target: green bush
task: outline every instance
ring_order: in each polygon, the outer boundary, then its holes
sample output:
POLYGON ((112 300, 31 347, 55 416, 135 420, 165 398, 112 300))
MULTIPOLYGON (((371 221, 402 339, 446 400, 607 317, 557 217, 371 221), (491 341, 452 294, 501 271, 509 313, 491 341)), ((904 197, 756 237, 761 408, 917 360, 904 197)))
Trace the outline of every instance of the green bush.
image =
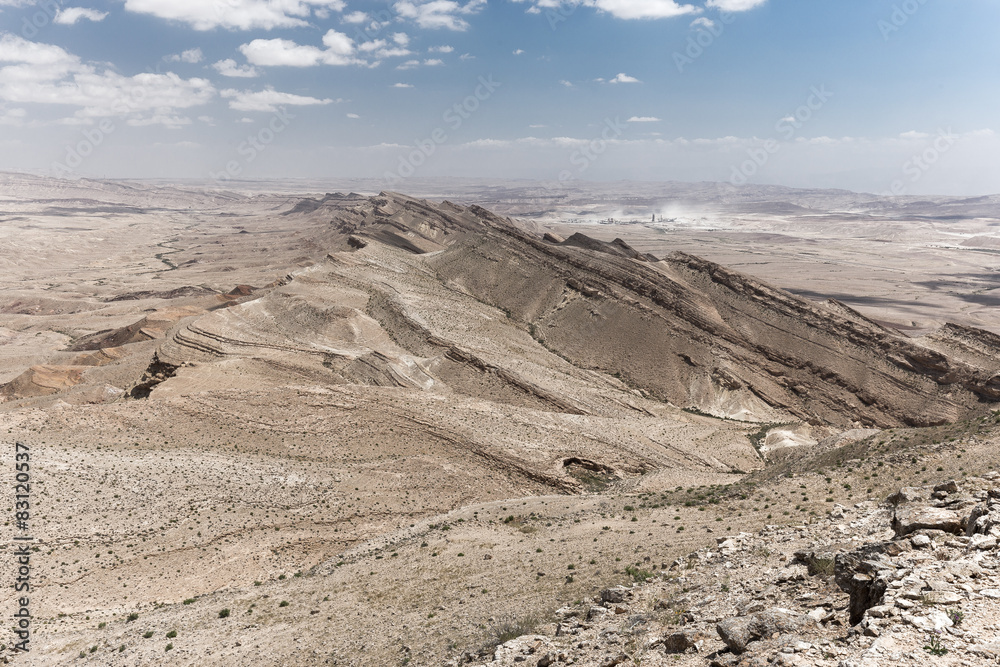
POLYGON ((644 582, 648 579, 652 578, 653 574, 651 571, 642 569, 630 565, 625 567, 625 573, 636 582, 644 582))

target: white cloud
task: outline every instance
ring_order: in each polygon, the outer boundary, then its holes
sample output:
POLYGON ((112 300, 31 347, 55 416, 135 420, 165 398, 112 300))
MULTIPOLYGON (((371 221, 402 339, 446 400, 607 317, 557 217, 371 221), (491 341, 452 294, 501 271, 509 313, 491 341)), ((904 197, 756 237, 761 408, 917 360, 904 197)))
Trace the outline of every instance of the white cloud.
POLYGON ((452 46, 444 45, 439 46, 433 46, 428 48, 428 52, 435 53, 451 53, 455 50, 452 46))
POLYGON ((714 21, 706 17, 699 17, 691 22, 690 27, 694 28, 698 27, 703 28, 710 30, 714 28, 716 24, 714 21))
POLYGON ((401 57, 413 54, 410 50, 404 48, 394 47, 387 48, 376 51, 374 55, 379 59, 393 57, 401 57))
POLYGON ((192 49, 186 50, 179 54, 174 54, 170 55, 165 58, 168 62, 183 62, 193 64, 203 61, 203 54, 200 48, 194 48, 192 49))
POLYGON ((534 124, 527 126, 531 129, 535 129, 546 128, 547 126, 543 124, 534 124))
POLYGON ((154 125, 162 125, 170 129, 178 129, 184 126, 192 124, 191 118, 168 114, 155 114, 148 117, 129 118, 126 122, 129 126, 142 127, 154 125))
POLYGON ((467 53, 460 55, 459 59, 464 61, 468 60, 472 60, 476 58, 476 57, 468 53, 467 53))
POLYGON ((927 138, 932 135, 925 133, 913 130, 905 132, 899 134, 900 138, 907 140, 921 140, 927 138))
POLYGON ((481 11, 486 5, 486 0, 470 0, 464 4, 451 0, 401 0, 393 6, 399 16, 413 21, 422 28, 435 29, 443 28, 458 31, 468 30, 469 25, 467 21, 460 17, 473 15, 481 11))
POLYGON ((369 19, 368 15, 364 12, 360 11, 355 11, 345 15, 341 19, 342 22, 350 24, 361 24, 367 22, 369 19))
POLYGON ((332 30, 328 30, 325 34, 322 40, 330 53, 341 56, 347 56, 352 54, 355 47, 352 39, 345 34, 332 30))
POLYGON ((715 8, 721 11, 734 12, 746 11, 765 4, 768 0, 708 0, 705 6, 715 8))
POLYGON ((359 119, 360 117, 358 114, 354 113, 350 113, 346 114, 346 117, 352 119, 359 119))
POLYGON ((225 59, 215 63, 211 66, 220 74, 227 77, 248 78, 252 78, 258 76, 257 70, 253 67, 248 65, 244 66, 238 65, 234 59, 225 59))
POLYGON ((692 5, 679 5, 673 0, 594 0, 593 4, 599 9, 621 19, 653 19, 670 18, 678 16, 699 13, 701 9, 692 5))
POLYGON ((637 116, 631 116, 626 122, 633 123, 658 122, 662 121, 660 118, 649 116, 645 116, 641 117, 637 116))
POLYGON ((359 51, 369 54, 378 59, 382 59, 392 57, 399 57, 411 55, 412 51, 398 46, 393 47, 388 45, 387 40, 379 39, 361 43, 358 47, 359 51))
POLYGON ((405 33, 397 32, 399 33, 393 33, 392 38, 395 43, 400 46, 404 47, 408 46, 410 41, 410 37, 405 33))
POLYGON ((560 80, 559 83, 560 84, 565 87, 573 87, 574 85, 573 83, 567 80, 560 80))
POLYGON ((509 140, 504 140, 488 139, 489 138, 470 141, 459 145, 459 148, 485 148, 489 149, 510 147, 511 143, 509 140))
POLYGON ((387 44, 385 40, 380 39, 361 43, 358 47, 358 50, 364 52, 369 52, 379 50, 385 48, 387 44))
POLYGON ((308 26, 308 18, 314 13, 320 18, 330 10, 341 11, 345 8, 344 0, 125 0, 125 9, 133 12, 153 15, 159 18, 187 23, 197 30, 209 30, 220 27, 231 29, 248 30, 256 28, 269 29, 281 27, 299 27, 308 26))
POLYGON ((290 40, 284 39, 256 39, 247 44, 240 45, 239 49, 250 63, 261 66, 281 66, 304 67, 314 66, 320 63, 323 57, 323 50, 317 47, 308 45, 300 45, 290 40))
POLYGON ((397 70, 404 70, 402 71, 413 69, 422 65, 431 67, 444 65, 443 61, 439 59, 426 59, 422 62, 416 59, 408 60, 396 67, 397 70))
POLYGON ((641 83, 641 81, 634 77, 628 75, 624 73, 618 73, 614 78, 609 81, 609 83, 641 83))
POLYGON ((72 25, 83 19, 95 22, 102 21, 109 13, 87 8, 73 7, 60 9, 53 20, 55 24, 72 25))
POLYGON ((71 124, 86 124, 99 117, 124 117, 131 123, 158 123, 173 127, 186 123, 175 111, 205 104, 217 93, 208 80, 198 78, 184 79, 173 73, 143 73, 129 77, 84 63, 76 56, 57 46, 29 41, 8 33, 0 33, 0 63, 9 63, 0 68, 0 99, 13 103, 31 103, 79 107, 73 118, 64 120, 71 124))
POLYGON ((229 107, 234 110, 243 111, 276 112, 279 106, 296 106, 327 105, 333 103, 333 99, 323 99, 280 92, 269 88, 261 91, 240 91, 233 89, 226 89, 220 92, 222 97, 230 100, 229 107))
MULTIPOLYGON (((578 6, 592 7, 600 11, 608 13, 617 18, 634 20, 639 19, 660 19, 702 13, 702 8, 689 4, 679 4, 674 0, 528 0, 536 3, 528 9, 528 13, 537 14, 541 13, 542 9, 550 10, 565 7, 572 9, 578 6)), ((765 0, 742 0, 746 2, 759 2, 765 0)), ((727 0, 737 2, 741 0, 727 0)), ((524 0, 514 0, 519 2, 524 0)))
POLYGON ((396 88, 411 88, 415 87, 411 84, 401 83, 396 83, 391 87, 396 88))
POLYGON ((517 49, 513 51, 513 55, 520 55, 526 52, 522 49, 517 49))
POLYGON ((352 55, 355 49, 353 41, 345 34, 330 30, 323 36, 324 49, 309 45, 300 45, 288 39, 256 39, 247 44, 241 45, 239 49, 251 64, 261 66, 277 66, 308 67, 321 64, 334 65, 365 64, 352 55))

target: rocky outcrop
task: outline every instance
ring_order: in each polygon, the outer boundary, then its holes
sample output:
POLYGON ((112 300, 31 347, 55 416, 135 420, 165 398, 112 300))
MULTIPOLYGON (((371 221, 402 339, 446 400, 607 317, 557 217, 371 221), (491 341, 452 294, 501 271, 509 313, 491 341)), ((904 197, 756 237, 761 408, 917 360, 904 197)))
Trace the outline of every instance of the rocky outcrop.
POLYGON ((593 665, 640 664, 721 667, 765 666, 830 667, 931 664, 946 655, 951 664, 992 665, 1000 655, 1000 566, 995 536, 1000 530, 988 520, 1000 500, 1000 474, 991 473, 983 477, 925 487, 901 489, 880 505, 868 501, 849 508, 835 507, 826 518, 802 526, 768 527, 756 534, 743 533, 718 538, 716 546, 700 550, 664 568, 651 583, 605 589, 594 598, 556 611, 556 622, 539 633, 514 639, 497 647, 485 658, 470 654, 449 663, 496 667, 566 664, 593 665), (967 506, 960 523, 988 533, 955 534, 927 528, 900 536, 890 527, 899 504, 930 508, 945 501, 953 507, 967 506))
POLYGON ((800 633, 807 627, 814 624, 814 620, 806 615, 799 614, 783 609, 773 609, 743 617, 736 617, 725 620, 717 625, 717 632, 730 651, 737 654, 743 653, 751 642, 781 634, 800 633))
POLYGON ((153 359, 140 379, 137 383, 128 389, 127 395, 132 398, 136 398, 140 399, 147 398, 155 387, 159 384, 174 376, 180 366, 162 361, 157 354, 153 359))
POLYGON ((886 591, 894 573, 892 563, 886 558, 884 546, 876 544, 849 553, 837 554, 835 558, 835 583, 850 596, 849 611, 849 621, 851 625, 859 624, 867 610, 882 603, 886 591))

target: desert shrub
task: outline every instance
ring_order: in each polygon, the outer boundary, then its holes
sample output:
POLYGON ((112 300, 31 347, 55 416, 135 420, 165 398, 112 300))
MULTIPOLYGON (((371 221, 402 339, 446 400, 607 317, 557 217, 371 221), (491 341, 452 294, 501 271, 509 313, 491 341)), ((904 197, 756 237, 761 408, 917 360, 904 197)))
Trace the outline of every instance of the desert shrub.
POLYGON ((637 582, 644 582, 648 579, 652 578, 653 575, 652 571, 641 569, 635 566, 630 565, 625 567, 625 573, 633 580, 637 582))
POLYGON ((534 615, 527 615, 519 617, 513 614, 505 614, 490 622, 487 628, 487 640, 484 648, 491 652, 499 645, 516 638, 534 632, 540 624, 540 620, 534 615))

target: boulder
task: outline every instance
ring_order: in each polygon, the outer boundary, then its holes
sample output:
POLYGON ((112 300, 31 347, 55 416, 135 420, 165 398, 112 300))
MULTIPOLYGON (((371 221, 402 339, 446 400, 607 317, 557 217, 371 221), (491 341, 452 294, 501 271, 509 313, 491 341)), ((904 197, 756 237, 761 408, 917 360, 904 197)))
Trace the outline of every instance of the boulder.
POLYGON ((625 601, 626 590, 622 588, 613 588, 609 589, 601 590, 600 596, 603 603, 608 604, 618 604, 625 601))
POLYGON ((955 480, 951 480, 937 485, 932 488, 936 492, 945 492, 949 494, 957 493, 959 490, 959 486, 955 480))
POLYGON ((957 604, 964 600, 963 596, 953 591, 944 591, 932 590, 925 593, 922 598, 923 602, 936 605, 944 605, 957 604))
POLYGON ((896 510, 891 524, 898 538, 922 529, 939 530, 947 533, 960 534, 963 529, 962 518, 954 511, 942 508, 930 507, 916 507, 912 508, 900 508, 896 510))
POLYGON ((886 498, 886 502, 892 505, 896 506, 920 501, 926 498, 923 491, 917 488, 911 487, 903 487, 886 498))
POLYGON ((986 503, 979 504, 974 507, 966 520, 966 534, 970 536, 978 534, 983 535, 989 534, 993 528, 1000 528, 1000 509, 995 501, 991 500, 986 503))
POLYGON ((748 616, 731 618, 719 623, 716 629, 721 639, 734 654, 742 654, 750 643, 777 634, 800 633, 804 628, 815 625, 815 621, 810 617, 782 609, 776 608, 748 616))
POLYGON ((664 638, 663 643, 665 649, 667 653, 683 653, 691 649, 697 649, 706 636, 700 631, 692 629, 689 629, 671 634, 664 638))

